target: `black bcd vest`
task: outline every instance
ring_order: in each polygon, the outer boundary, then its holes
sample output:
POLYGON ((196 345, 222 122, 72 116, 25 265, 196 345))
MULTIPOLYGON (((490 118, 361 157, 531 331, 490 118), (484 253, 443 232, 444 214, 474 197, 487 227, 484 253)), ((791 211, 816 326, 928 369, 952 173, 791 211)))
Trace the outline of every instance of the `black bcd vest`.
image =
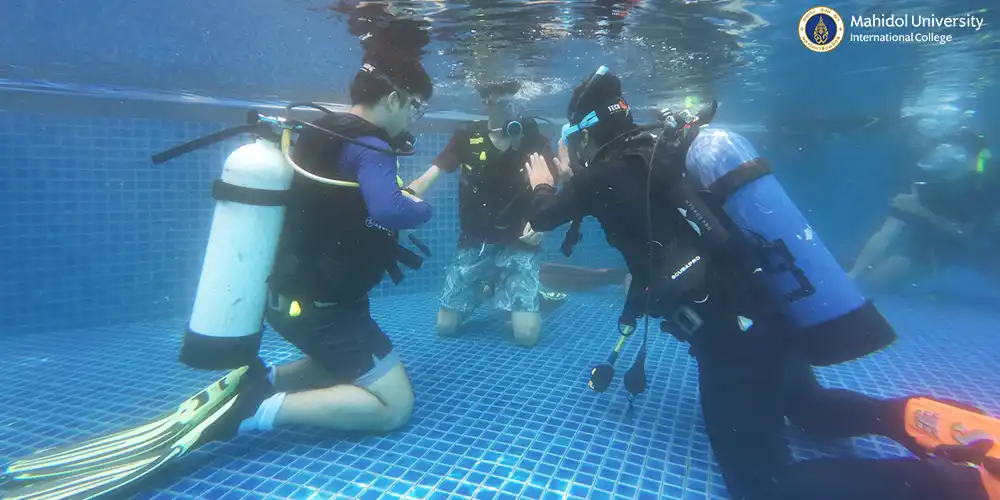
MULTIPOLYGON (((422 258, 398 244, 398 232, 381 227, 368 216, 368 210, 359 188, 323 184, 298 175, 293 180, 282 236, 270 282, 272 289, 280 293, 297 298, 322 302, 355 301, 379 284, 386 273, 397 284, 404 277, 398 264, 402 263, 412 269, 420 269, 422 258)), ((341 138, 306 127, 300 132, 293 154, 293 160, 303 169, 321 177, 357 183, 356 175, 343 173, 339 163, 344 147, 350 143, 341 138)), ((349 138, 376 137, 392 145, 392 141, 381 129, 355 115, 334 113, 313 122, 318 126, 349 138)))
MULTIPOLYGON (((650 199, 653 221, 664 218, 674 218, 674 223, 667 226, 684 228, 678 233, 665 238, 654 226, 654 239, 661 240, 650 244, 649 250, 653 257, 653 269, 649 270, 648 280, 638 280, 633 277, 633 285, 647 281, 652 302, 648 305, 651 313, 658 317, 668 317, 676 312, 679 307, 685 306, 707 316, 717 315, 756 314, 768 306, 758 299, 762 296, 751 276, 754 249, 742 247, 741 239, 735 238, 724 245, 713 245, 694 228, 680 222, 685 220, 677 210, 679 205, 668 191, 683 180, 682 158, 656 158, 652 156, 655 138, 649 134, 637 134, 623 139, 596 161, 632 158, 636 161, 623 161, 629 170, 620 174, 626 175, 643 185, 650 181, 650 199), (702 301, 706 295, 711 296, 713 301, 702 301)), ((646 308, 645 290, 630 290, 621 317, 626 322, 641 316, 646 308)), ((706 204, 709 212, 717 216, 720 224, 733 234, 740 231, 722 211, 722 199, 717 199, 710 193, 698 193, 699 200, 706 204)))

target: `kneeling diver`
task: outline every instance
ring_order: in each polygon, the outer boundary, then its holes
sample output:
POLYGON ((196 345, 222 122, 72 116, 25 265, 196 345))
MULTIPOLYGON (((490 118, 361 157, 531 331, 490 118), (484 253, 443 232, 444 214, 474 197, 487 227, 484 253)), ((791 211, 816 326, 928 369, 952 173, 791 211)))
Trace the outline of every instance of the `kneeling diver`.
POLYGON ((250 115, 250 124, 200 139, 153 157, 156 163, 243 132, 252 132, 258 139, 232 153, 212 191, 217 203, 195 304, 180 357, 187 366, 210 370, 233 369, 228 375, 180 405, 176 411, 145 425, 77 444, 41 451, 12 463, 6 469, 0 495, 7 500, 86 499, 125 492, 205 443, 286 426, 316 426, 334 430, 382 433, 397 430, 408 423, 414 403, 412 386, 392 342, 370 315, 368 292, 389 275, 396 283, 403 278, 399 263, 417 270, 423 259, 399 244, 397 231, 421 226, 431 218, 431 207, 418 197, 428 183, 425 177, 405 188, 397 175, 397 156, 413 155, 412 138, 405 130, 421 115, 434 86, 418 60, 368 53, 350 88, 353 106, 348 114, 334 113, 313 104, 325 114, 313 122, 250 115), (305 354, 299 361, 268 368, 258 356, 264 315, 274 330, 305 354), (280 150, 274 143, 274 127, 281 129, 280 150), (291 148, 292 131, 298 132, 295 148, 291 148))
MULTIPOLYGON (((610 244, 621 252, 633 278, 619 323, 624 341, 642 316, 663 319, 664 329, 688 344, 698 363, 701 400, 708 438, 734 500, 1000 500, 1000 422, 981 413, 929 397, 907 397, 885 400, 850 391, 821 387, 811 367, 843 363, 889 346, 896 334, 870 301, 865 300, 826 250, 746 138, 723 129, 702 127, 714 116, 715 106, 661 127, 656 135, 634 124, 618 78, 603 68, 574 90, 562 139, 581 166, 558 193, 543 161, 532 157, 533 227, 544 232, 589 215, 598 219, 610 244), (844 458, 795 462, 783 434, 786 416, 795 426, 832 436, 884 435, 905 445, 925 459, 880 459, 844 458)), ((633 395, 644 391, 645 339, 637 361, 625 376, 625 385, 633 395)), ((590 387, 603 392, 611 378, 620 343, 607 363, 594 369, 590 387)))

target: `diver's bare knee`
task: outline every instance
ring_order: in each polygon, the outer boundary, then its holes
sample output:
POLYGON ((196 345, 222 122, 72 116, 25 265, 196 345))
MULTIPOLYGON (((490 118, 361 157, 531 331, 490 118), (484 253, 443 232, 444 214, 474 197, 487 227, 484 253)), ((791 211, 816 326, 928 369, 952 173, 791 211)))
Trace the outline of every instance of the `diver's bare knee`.
POLYGON ((457 331, 462 319, 462 315, 457 311, 443 308, 439 310, 437 322, 437 332, 441 335, 454 335, 457 331))
POLYGON ((390 432, 398 430, 406 426, 409 422, 412 416, 413 406, 413 399, 411 396, 408 401, 403 401, 389 404, 387 406, 383 421, 380 426, 380 431, 385 432, 390 432))
POLYGON ((541 333, 541 317, 540 313, 534 312, 514 312, 512 315, 512 322, 513 336, 515 343, 523 347, 533 347, 540 341, 541 333))

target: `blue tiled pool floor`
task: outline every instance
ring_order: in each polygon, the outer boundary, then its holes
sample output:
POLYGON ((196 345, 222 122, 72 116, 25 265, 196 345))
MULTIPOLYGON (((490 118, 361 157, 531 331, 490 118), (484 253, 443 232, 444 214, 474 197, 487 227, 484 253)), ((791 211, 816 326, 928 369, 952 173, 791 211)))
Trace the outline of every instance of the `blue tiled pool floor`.
MULTIPOLYGON (((649 389, 629 415, 620 376, 606 393, 595 394, 587 388, 588 368, 605 357, 615 340, 618 299, 611 295, 577 295, 546 319, 544 342, 529 351, 512 345, 506 317, 487 313, 472 319, 461 338, 441 339, 434 334, 436 298, 431 294, 383 297, 374 302, 375 315, 402 353, 418 398, 412 422, 405 430, 384 437, 331 435, 308 430, 284 430, 204 448, 183 461, 144 491, 141 498, 241 499, 372 498, 459 498, 728 499, 711 456, 697 406, 696 369, 684 346, 654 329, 656 336, 647 364, 649 389)), ((181 367, 176 361, 184 318, 168 321, 25 336, 0 335, 0 375, 6 393, 0 400, 0 463, 34 450, 141 423, 167 410, 218 376, 181 367)), ((819 370, 825 383, 884 396, 926 392, 973 402, 1000 415, 1000 375, 995 367, 1000 353, 1000 313, 955 305, 886 298, 878 303, 900 331, 900 342, 884 352, 849 365, 819 370)), ((857 439, 850 442, 818 443, 796 439, 798 455, 854 453, 872 457, 904 454, 898 446, 880 439, 857 439)), ((272 333, 265 342, 264 356, 274 362, 294 359, 296 352, 272 333)), ((635 339, 623 359, 628 366, 639 343, 635 339)))

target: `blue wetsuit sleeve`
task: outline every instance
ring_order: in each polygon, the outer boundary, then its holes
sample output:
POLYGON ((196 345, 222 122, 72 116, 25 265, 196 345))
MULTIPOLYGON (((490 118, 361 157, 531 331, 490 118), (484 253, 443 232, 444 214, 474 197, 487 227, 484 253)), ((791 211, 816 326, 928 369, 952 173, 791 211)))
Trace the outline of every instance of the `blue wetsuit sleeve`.
MULTIPOLYGON (((359 145, 350 145, 349 149, 354 161, 348 163, 354 163, 357 167, 357 180, 371 219, 384 227, 392 230, 411 229, 426 223, 431 217, 432 211, 429 204, 412 200, 403 195, 397 182, 396 158, 389 154, 369 149, 359 145)), ((359 140, 374 146, 387 149, 389 147, 385 142, 375 138, 367 137, 359 140)))

